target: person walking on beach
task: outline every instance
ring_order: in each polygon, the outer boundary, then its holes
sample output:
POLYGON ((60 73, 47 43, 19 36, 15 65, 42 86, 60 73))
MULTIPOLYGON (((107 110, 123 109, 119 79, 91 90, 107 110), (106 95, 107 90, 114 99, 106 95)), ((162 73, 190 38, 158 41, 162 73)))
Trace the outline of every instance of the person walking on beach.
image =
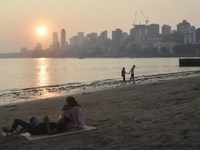
POLYGON ((12 135, 13 132, 17 129, 18 125, 21 125, 23 128, 17 133, 21 133, 24 129, 32 135, 46 134, 50 134, 48 135, 59 133, 64 131, 66 125, 68 121, 69 123, 69 118, 65 117, 63 117, 57 122, 49 122, 49 119, 47 115, 46 115, 43 120, 44 122, 39 123, 39 119, 35 116, 32 117, 29 122, 25 121, 20 118, 16 118, 13 123, 11 129, 6 129, 8 128, 3 127, 3 132, 8 133, 6 134, 12 135))
POLYGON ((126 83, 125 74, 127 74, 129 73, 126 73, 125 68, 124 66, 121 72, 121 76, 123 77, 123 83, 127 84, 126 83))
POLYGON ((85 121, 84 118, 83 110, 82 108, 75 99, 75 98, 71 96, 66 98, 66 105, 64 105, 62 109, 62 113, 60 114, 59 119, 63 117, 66 117, 70 119, 70 122, 66 124, 66 130, 71 131, 73 131, 84 128, 85 121))
POLYGON ((134 64, 129 73, 131 73, 131 76, 129 82, 130 84, 131 79, 133 79, 133 83, 135 83, 134 80, 134 70, 135 66, 134 64))

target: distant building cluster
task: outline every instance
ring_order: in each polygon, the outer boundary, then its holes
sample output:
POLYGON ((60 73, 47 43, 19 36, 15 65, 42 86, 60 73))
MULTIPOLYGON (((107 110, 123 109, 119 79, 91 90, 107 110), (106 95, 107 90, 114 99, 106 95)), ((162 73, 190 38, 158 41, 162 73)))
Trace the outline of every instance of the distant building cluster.
MULTIPOLYGON (((146 24, 142 24, 138 25, 134 24, 132 29, 130 29, 130 33, 123 32, 121 29, 117 29, 114 31, 112 31, 112 39, 108 38, 107 34, 107 30, 101 32, 99 37, 97 33, 92 33, 85 35, 84 32, 78 32, 78 34, 74 36, 69 39, 69 45, 66 39, 66 34, 65 29, 61 29, 61 38, 59 42, 57 32, 54 32, 52 36, 52 43, 48 49, 44 50, 42 48, 42 44, 37 42, 34 52, 35 55, 45 55, 46 57, 57 56, 69 57, 84 56, 100 56, 104 57, 109 56, 130 56, 149 55, 158 53, 160 54, 164 53, 173 54, 179 52, 181 54, 180 45, 194 45, 200 43, 200 29, 196 29, 194 26, 190 26, 190 23, 185 20, 181 23, 177 24, 177 30, 171 31, 171 26, 164 24, 161 28, 161 34, 159 31, 159 24, 152 24, 148 25, 146 24)), ((21 53, 33 53, 33 51, 28 50, 24 47, 21 48, 21 53)), ((198 52, 198 45, 193 47, 197 47, 196 52, 198 52)), ((188 51, 184 50, 183 52, 188 51)))

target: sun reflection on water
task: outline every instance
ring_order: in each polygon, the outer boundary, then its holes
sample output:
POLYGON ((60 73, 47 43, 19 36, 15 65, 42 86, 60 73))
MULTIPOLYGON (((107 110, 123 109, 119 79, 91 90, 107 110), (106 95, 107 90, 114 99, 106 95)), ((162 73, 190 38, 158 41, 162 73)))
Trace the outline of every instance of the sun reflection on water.
POLYGON ((48 88, 45 86, 49 86, 50 74, 49 69, 50 65, 49 67, 50 63, 49 65, 49 59, 44 58, 41 58, 37 59, 37 70, 38 68, 37 77, 37 86, 42 88, 40 90, 39 92, 38 90, 39 98, 44 97, 42 98, 47 97, 51 97, 55 95, 53 93, 48 91, 46 88, 48 88))
POLYGON ((37 67, 38 69, 37 77, 38 75, 38 81, 37 85, 40 86, 46 86, 48 85, 49 75, 48 70, 47 72, 48 67, 47 69, 48 65, 48 60, 45 58, 40 58, 39 60, 38 58, 38 63, 37 63, 38 65, 37 67))

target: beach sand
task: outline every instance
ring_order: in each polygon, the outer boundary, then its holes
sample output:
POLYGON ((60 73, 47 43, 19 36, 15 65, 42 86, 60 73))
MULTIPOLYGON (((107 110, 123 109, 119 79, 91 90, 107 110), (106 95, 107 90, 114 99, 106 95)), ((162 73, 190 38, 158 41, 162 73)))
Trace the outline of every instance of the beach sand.
MULTIPOLYGON (((178 79, 167 81, 160 81, 155 83, 143 84, 131 84, 119 86, 109 89, 82 94, 73 95, 83 108, 87 125, 97 127, 98 129, 92 131, 46 139, 33 141, 29 141, 24 137, 18 135, 14 137, 8 137, 0 136, 0 150, 42 150, 59 150, 63 149, 72 150, 94 150, 98 149, 103 150, 149 150, 160 149, 164 150, 168 149, 181 150, 200 149, 200 81, 200 77, 194 77, 192 78, 178 79)), ((0 106, 0 128, 4 126, 9 127, 12 123, 14 118, 19 117, 23 119, 28 120, 34 115, 38 116, 41 121, 46 114, 48 114, 51 121, 56 121, 61 111, 62 106, 65 104, 65 100, 66 96, 62 97, 59 97, 44 99, 28 102, 19 103, 10 105, 0 106)))

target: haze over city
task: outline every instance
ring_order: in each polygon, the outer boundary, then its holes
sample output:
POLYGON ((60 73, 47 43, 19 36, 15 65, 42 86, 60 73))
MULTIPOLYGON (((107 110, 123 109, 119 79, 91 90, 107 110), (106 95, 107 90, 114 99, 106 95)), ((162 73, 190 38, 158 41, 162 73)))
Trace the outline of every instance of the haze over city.
POLYGON ((43 49, 49 48, 49 46, 52 42, 52 32, 58 32, 58 37, 60 41, 60 31, 64 28, 66 32, 66 39, 69 43, 69 39, 74 36, 79 32, 83 32, 87 34, 95 32, 99 35, 102 31, 107 30, 108 32, 108 37, 111 38, 112 32, 118 28, 129 34, 133 23, 136 19, 136 24, 145 24, 145 20, 141 10, 143 11, 146 18, 149 17, 149 24, 155 23, 160 25, 160 29, 163 24, 172 26, 172 30, 176 29, 176 25, 186 19, 193 26, 200 28, 199 16, 200 12, 199 8, 200 2, 199 0, 183 0, 179 1, 173 0, 72 0, 74 1, 68 0, 45 0, 41 1, 37 0, 20 0, 16 1, 12 0, 0 0, 1 3, 0 8, 0 18, 1 22, 0 35, 0 53, 19 52, 21 47, 26 47, 33 50, 37 43, 42 43, 43 49), (135 19, 135 12, 137 12, 137 16, 135 19))

